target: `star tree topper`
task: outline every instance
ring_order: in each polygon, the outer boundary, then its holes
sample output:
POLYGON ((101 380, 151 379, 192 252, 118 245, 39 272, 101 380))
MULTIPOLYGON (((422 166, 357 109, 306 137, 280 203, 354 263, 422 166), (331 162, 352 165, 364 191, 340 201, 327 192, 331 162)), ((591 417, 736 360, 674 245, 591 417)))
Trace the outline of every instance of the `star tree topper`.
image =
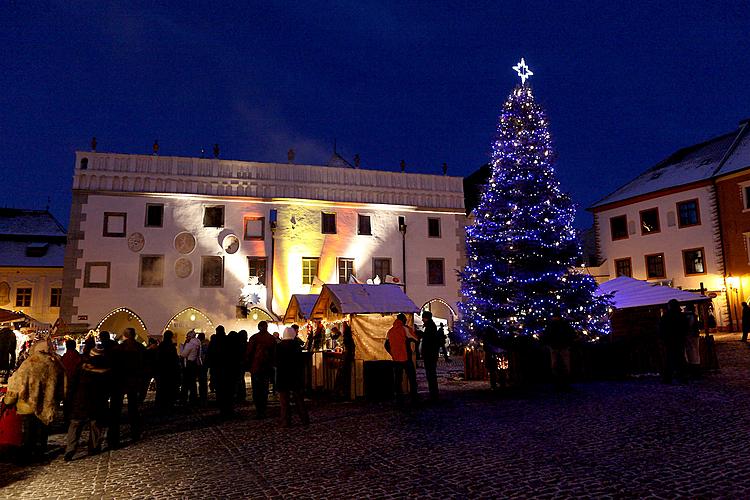
POLYGON ((527 79, 534 74, 529 68, 526 64, 523 56, 520 61, 517 65, 511 68, 516 71, 522 82, 522 85, 525 84, 526 79, 527 79))

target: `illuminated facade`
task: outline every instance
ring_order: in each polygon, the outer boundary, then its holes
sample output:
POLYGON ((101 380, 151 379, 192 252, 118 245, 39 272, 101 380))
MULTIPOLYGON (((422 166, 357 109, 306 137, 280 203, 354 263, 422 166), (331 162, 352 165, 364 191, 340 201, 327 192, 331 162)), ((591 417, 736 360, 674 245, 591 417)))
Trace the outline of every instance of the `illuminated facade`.
POLYGON ((457 270, 462 264, 465 220, 461 177, 363 170, 350 167, 340 158, 330 166, 264 163, 211 159, 77 152, 68 245, 65 264, 63 318, 74 325, 118 329, 127 323, 138 328, 141 321, 150 334, 160 334, 167 326, 181 333, 197 321, 199 329, 223 323, 228 329, 252 329, 259 320, 281 318, 293 293, 317 293, 323 283, 345 282, 353 275, 362 282, 376 278, 403 283, 410 298, 419 305, 429 304, 436 316, 450 320, 458 298, 457 270), (104 318, 117 323, 100 324, 104 318))

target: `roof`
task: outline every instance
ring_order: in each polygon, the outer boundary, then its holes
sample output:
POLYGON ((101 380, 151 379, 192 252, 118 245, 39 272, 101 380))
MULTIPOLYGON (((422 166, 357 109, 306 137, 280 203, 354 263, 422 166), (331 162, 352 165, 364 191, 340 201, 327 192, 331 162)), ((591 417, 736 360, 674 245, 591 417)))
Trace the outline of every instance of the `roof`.
POLYGON ((400 286, 391 284, 372 285, 364 284, 324 284, 311 313, 311 317, 318 318, 328 317, 331 313, 335 315, 342 314, 383 314, 406 313, 416 313, 420 310, 416 305, 404 292, 400 286))
POLYGON ((737 131, 716 137, 705 142, 681 149, 612 193, 601 199, 592 205, 591 209, 669 188, 691 184, 695 182, 711 179, 716 173, 721 162, 737 137, 737 131))
POLYGON ((26 236, 49 237, 65 237, 66 233, 61 224, 47 210, 33 210, 6 208, 0 208, 0 236, 26 236))
POLYGON ((332 156, 328 161, 327 166, 331 167, 346 168, 354 168, 349 162, 336 152, 334 152, 332 156))
POLYGON ((65 242, 42 243, 33 241, 22 241, 4 240, 0 239, 0 267, 63 267, 65 250, 65 242))
POLYGON ((599 294, 612 295, 612 306, 617 309, 664 305, 670 300, 674 299, 682 303, 690 303, 711 300, 709 297, 678 289, 651 283, 624 276, 599 284, 599 294))
POLYGON ((744 131, 738 139, 736 144, 732 152, 716 174, 717 176, 729 174, 750 167, 750 120, 744 122, 744 131))
POLYGON ((314 306, 319 296, 318 294, 293 294, 290 300, 290 302, 282 319, 282 323, 292 323, 301 320, 306 320, 310 318, 314 306))

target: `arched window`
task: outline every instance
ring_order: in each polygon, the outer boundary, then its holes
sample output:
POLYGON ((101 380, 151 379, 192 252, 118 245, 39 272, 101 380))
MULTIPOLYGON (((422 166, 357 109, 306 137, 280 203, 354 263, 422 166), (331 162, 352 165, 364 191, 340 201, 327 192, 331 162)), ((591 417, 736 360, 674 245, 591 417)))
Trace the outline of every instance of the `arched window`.
POLYGON ((88 158, 85 158, 85 157, 80 160, 80 169, 82 170, 86 170, 88 167, 88 158))

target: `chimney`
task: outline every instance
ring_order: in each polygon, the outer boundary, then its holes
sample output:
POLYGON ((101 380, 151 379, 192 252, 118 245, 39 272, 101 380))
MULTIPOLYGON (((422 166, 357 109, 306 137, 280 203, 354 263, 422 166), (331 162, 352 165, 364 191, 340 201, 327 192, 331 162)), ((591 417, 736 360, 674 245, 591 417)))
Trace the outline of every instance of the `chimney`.
POLYGON ((91 150, 92 152, 96 152, 97 146, 97 142, 96 137, 92 137, 91 144, 91 150))
POLYGON ((406 164, 404 160, 401 160, 400 165, 401 172, 403 173, 405 172, 406 164))
POLYGON ((446 162, 445 161, 442 165, 442 171, 444 176, 447 176, 447 173, 448 167, 446 162))
POLYGON ((158 155, 159 149, 159 147, 158 140, 155 140, 152 149, 153 147, 153 155, 158 155))
POLYGON ((213 145, 213 157, 218 159, 219 158, 220 150, 218 143, 213 145))
POLYGON ((287 155, 288 162, 289 164, 293 164, 295 159, 295 153, 294 149, 289 149, 287 155))
POLYGON ((360 162, 361 162, 359 154, 355 154, 354 159, 354 167, 358 169, 359 167, 360 169, 360 162))

